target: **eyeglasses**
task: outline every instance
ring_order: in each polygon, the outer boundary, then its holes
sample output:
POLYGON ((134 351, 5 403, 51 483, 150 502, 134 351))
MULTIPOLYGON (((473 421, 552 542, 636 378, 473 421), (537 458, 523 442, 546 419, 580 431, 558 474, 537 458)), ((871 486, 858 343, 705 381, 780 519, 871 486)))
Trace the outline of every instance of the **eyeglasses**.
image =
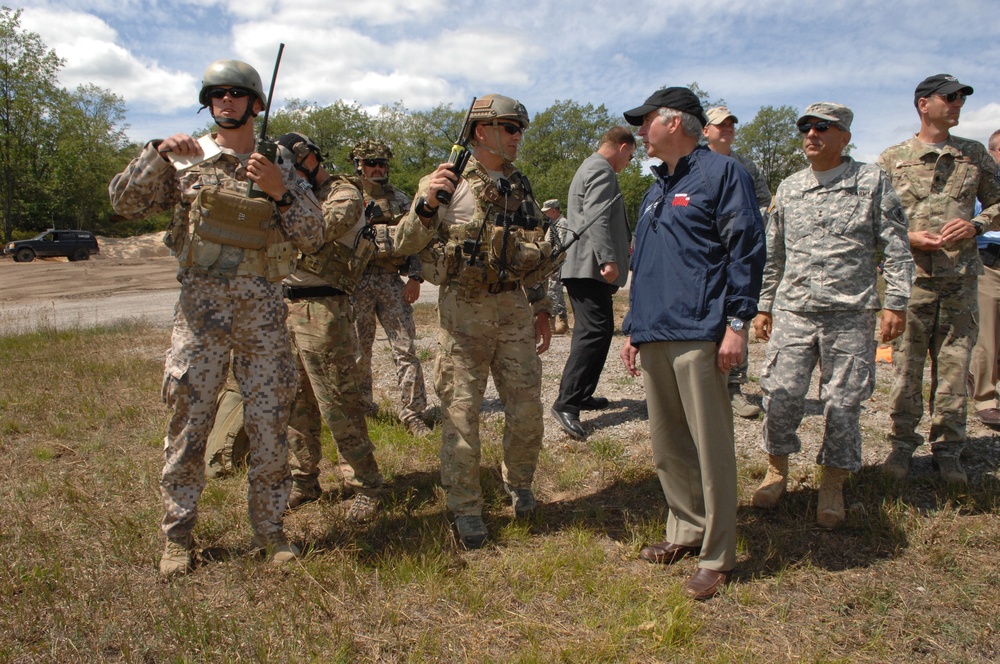
POLYGON ((498 122, 498 126, 502 127, 506 133, 513 136, 519 133, 524 134, 524 128, 519 125, 514 123, 498 122))
POLYGON ((826 132, 829 128, 833 127, 840 128, 837 124, 833 122, 825 120, 821 120, 814 122, 805 122, 798 125, 798 130, 803 134, 807 134, 809 131, 814 129, 820 133, 826 132))
POLYGON ((251 91, 245 88, 239 87, 234 87, 228 88, 218 87, 210 89, 207 94, 211 98, 221 100, 227 94, 233 99, 237 99, 251 95, 251 91))
POLYGON ((943 99, 948 103, 953 103, 957 100, 964 104, 967 98, 966 94, 959 92, 953 92, 946 94, 936 94, 943 99))
POLYGON ((384 159, 366 159, 362 161, 366 167, 388 167, 388 161, 384 159))

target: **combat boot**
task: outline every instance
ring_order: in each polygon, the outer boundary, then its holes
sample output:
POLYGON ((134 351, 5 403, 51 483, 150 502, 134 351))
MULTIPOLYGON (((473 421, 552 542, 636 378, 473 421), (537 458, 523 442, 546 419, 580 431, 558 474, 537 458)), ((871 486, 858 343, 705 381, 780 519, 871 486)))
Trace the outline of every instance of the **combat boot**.
POLYGON ((905 479, 908 474, 910 468, 912 456, 912 451, 901 448, 894 448, 882 464, 882 468, 885 473, 898 480, 905 479))
POLYGON ((304 483, 293 481, 292 488, 289 497, 287 505, 288 510, 293 510, 302 505, 307 503, 316 501, 320 499, 322 495, 322 490, 317 480, 310 483, 304 483))
POLYGON ((288 542, 283 530, 266 534, 255 534, 251 542, 251 550, 258 553, 263 552, 266 559, 273 564, 284 564, 296 560, 300 554, 298 547, 288 542))
POLYGON ((833 529, 841 525, 845 519, 845 510, 843 496, 843 484, 851 472, 845 469, 823 466, 821 470, 822 474, 818 495, 817 516, 817 524, 821 527, 827 529, 833 529))
POLYGON ((455 526, 459 536, 459 540, 466 549, 477 549, 482 547, 488 537, 488 530, 481 516, 479 515, 472 515, 468 516, 459 516, 455 518, 455 526))
POLYGON ((505 491, 511 498, 514 511, 516 517, 526 517, 531 515, 537 507, 537 502, 535 497, 531 488, 521 489, 513 489, 505 482, 503 486, 505 491))
POLYGON ((357 493, 347 513, 347 521, 351 523, 365 523, 374 518, 378 511, 380 501, 377 496, 361 493, 357 493))
POLYGON ((967 484, 967 475, 962 466, 958 457, 952 456, 935 455, 933 457, 933 465, 936 466, 943 480, 949 484, 967 484))
POLYGON ((556 316, 553 325, 553 334, 558 335, 565 335, 568 331, 568 318, 566 315, 556 316))
POLYGON ((752 497, 751 503, 754 507, 772 509, 776 507, 780 498, 786 490, 788 478, 788 455, 768 455, 768 471, 763 481, 752 497))
POLYGON ((425 438, 431 435, 432 433, 431 429, 426 425, 420 417, 413 417, 405 422, 405 426, 411 435, 417 438, 425 438))
POLYGON ((189 534, 185 537, 177 541, 167 538, 159 566, 160 575, 167 578, 183 575, 190 571, 193 566, 194 540, 193 535, 189 534))
POLYGON ((754 419, 758 417, 761 411, 760 407, 748 401, 744 394, 742 393, 739 385, 734 385, 729 387, 729 393, 733 412, 740 417, 747 419, 754 419))

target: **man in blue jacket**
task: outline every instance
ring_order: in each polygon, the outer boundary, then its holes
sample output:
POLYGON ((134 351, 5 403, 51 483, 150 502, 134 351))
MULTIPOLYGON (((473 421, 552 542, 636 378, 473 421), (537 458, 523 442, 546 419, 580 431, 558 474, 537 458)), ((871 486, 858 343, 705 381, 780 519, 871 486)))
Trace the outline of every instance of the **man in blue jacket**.
POLYGON ((727 387, 727 373, 745 357, 747 324, 756 314, 765 257, 763 225, 750 176, 736 161, 697 145, 707 119, 697 97, 687 88, 674 87, 656 91, 644 104, 623 114, 628 122, 636 126, 649 155, 664 162, 652 170, 658 179, 648 190, 639 211, 632 262, 633 279, 630 294, 630 308, 622 327, 627 338, 620 355, 629 373, 638 376, 637 355, 642 353, 653 459, 668 506, 666 541, 644 547, 639 557, 653 563, 672 564, 687 556, 699 555, 698 571, 685 583, 684 592, 695 599, 710 599, 724 586, 735 564, 737 496, 733 422, 727 387))

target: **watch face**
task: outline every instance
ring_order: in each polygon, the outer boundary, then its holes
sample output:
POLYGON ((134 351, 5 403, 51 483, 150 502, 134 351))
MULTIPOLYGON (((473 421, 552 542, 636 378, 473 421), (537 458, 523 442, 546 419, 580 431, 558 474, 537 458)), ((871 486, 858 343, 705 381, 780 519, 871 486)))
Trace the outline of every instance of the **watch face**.
POLYGON ((735 331, 739 331, 743 330, 744 326, 744 322, 740 319, 734 319, 730 321, 729 326, 735 331))

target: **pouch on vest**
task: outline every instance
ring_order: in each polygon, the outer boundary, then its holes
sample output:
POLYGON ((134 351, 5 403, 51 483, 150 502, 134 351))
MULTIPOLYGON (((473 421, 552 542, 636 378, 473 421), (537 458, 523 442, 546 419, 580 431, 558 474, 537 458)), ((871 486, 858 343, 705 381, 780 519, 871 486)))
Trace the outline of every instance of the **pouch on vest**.
POLYGON ((205 476, 209 479, 225 477, 235 472, 238 466, 245 466, 249 449, 249 441, 244 427, 243 402, 240 392, 227 387, 219 396, 217 402, 217 411, 214 425, 208 437, 205 453, 205 476))
POLYGON ((273 203, 266 199, 252 199, 221 188, 209 187, 201 191, 197 199, 200 211, 199 218, 195 228, 195 233, 206 241, 248 249, 259 250, 265 247, 268 229, 272 224, 274 210, 273 203))

